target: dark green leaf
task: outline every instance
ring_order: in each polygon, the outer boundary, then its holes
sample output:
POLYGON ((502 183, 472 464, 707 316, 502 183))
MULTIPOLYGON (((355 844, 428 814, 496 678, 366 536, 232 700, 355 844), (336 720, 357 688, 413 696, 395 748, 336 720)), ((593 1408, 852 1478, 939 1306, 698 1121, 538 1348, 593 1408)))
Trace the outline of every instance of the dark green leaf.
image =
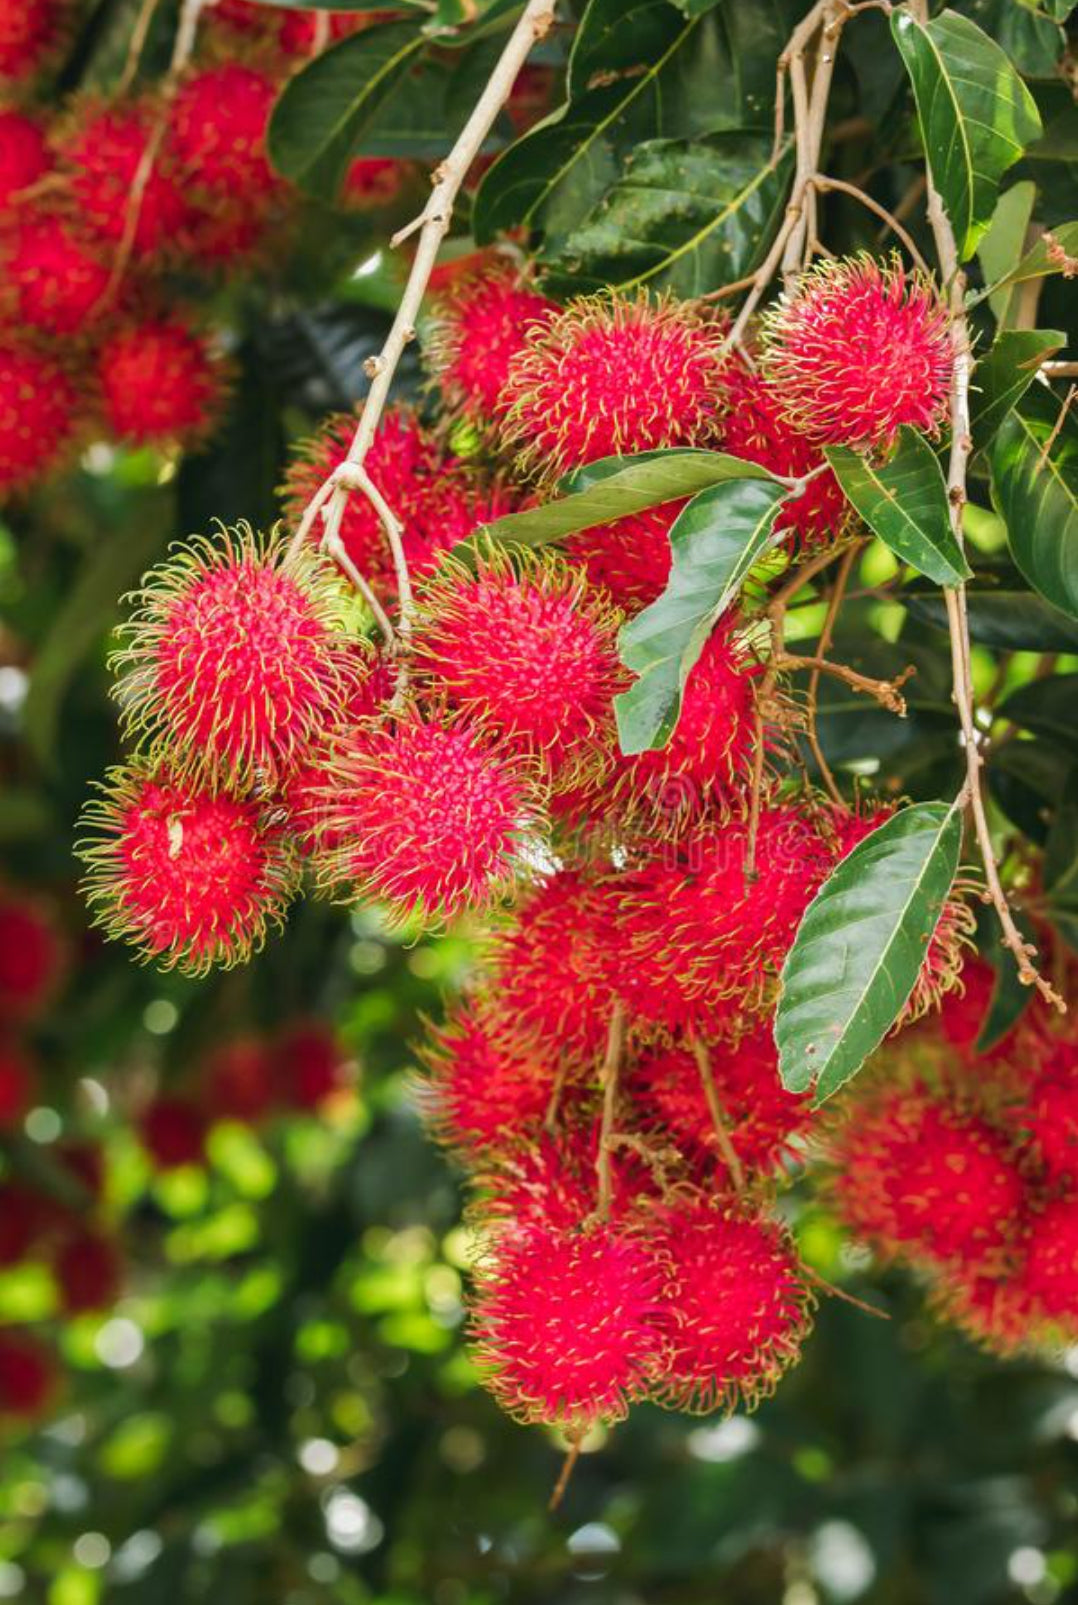
POLYGON ((1027 179, 1013 185, 1000 196, 988 228, 978 246, 978 256, 986 283, 991 286, 998 283, 1004 287, 990 292, 988 297, 991 310, 1001 328, 1006 326, 1014 298, 1013 288, 1005 283, 1017 267, 1026 249, 1026 235, 1036 198, 1036 185, 1027 179))
POLYGON ((1074 915, 1078 914, 1078 766, 1073 766, 1069 771, 1061 793, 1057 800, 1045 845, 1043 868, 1044 885, 1050 903, 1056 908, 1074 915))
MULTIPOLYGON (((978 921, 978 947, 983 957, 991 964, 995 977, 989 1005, 976 1040, 976 1051, 986 1052, 999 1043, 1016 1025, 1031 1001, 1035 990, 1022 982, 1013 956, 1003 943, 1001 927, 993 909, 984 908, 978 921)), ((1012 913, 1024 939, 1035 944, 1035 933, 1020 912, 1012 908, 1012 913)))
POLYGON ((952 225, 962 261, 973 254, 990 221, 996 204, 999 180, 1042 131, 1035 102, 1003 50, 971 21, 949 10, 924 26, 905 10, 895 10, 891 20, 893 33, 912 81, 929 168, 952 225))
MULTIPOLYGON (((1008 565, 976 570, 966 592, 970 636, 974 642, 998 651, 1078 652, 1078 624, 1027 588, 1017 570, 1008 565)), ((903 591, 902 600, 912 616, 942 631, 947 629, 946 601, 935 587, 913 585, 903 591)))
POLYGON ((1075 8, 1075 0, 1018 0, 1018 3, 1030 11, 1043 14, 1059 23, 1065 22, 1075 8))
POLYGON ((993 502, 1006 524, 1011 551, 1026 580, 1050 603, 1078 619, 1078 424, 1072 414, 1061 420, 1059 403, 1051 392, 1039 387, 1026 393, 1019 408, 1011 412, 999 429, 990 452, 993 502))
POLYGON ((1041 363, 1066 344, 1066 333, 1054 330, 1013 330, 1003 329, 984 357, 977 362, 971 396, 971 427, 976 451, 988 446, 1004 419, 1032 384, 1041 363))
POLYGON ((1012 693, 996 710, 998 718, 1050 740, 1060 741, 1071 747, 1078 746, 1078 673, 1069 673, 1032 681, 1012 693))
POLYGON ((901 428, 896 451, 885 464, 879 467, 845 446, 828 446, 825 451, 846 495, 860 516, 899 558, 941 585, 954 585, 969 577, 970 572, 952 529, 945 481, 937 457, 929 444, 912 429, 901 428))
POLYGON ((1011 286, 1062 271, 1062 258, 1078 256, 1078 222, 1065 222, 1057 224, 1037 241, 1004 280, 968 297, 969 305, 975 305, 992 295, 1004 285, 1011 286))
POLYGON ((957 872, 962 839, 962 814, 955 806, 933 801, 903 809, 858 844, 831 874, 807 910, 784 968, 775 1030, 783 1086, 800 1093, 814 1086, 819 1104, 855 1075, 900 1015, 914 987, 943 906, 957 872))
POLYGON ((288 82, 273 111, 268 134, 269 155, 278 171, 312 196, 331 202, 336 197, 361 138, 385 101, 416 61, 427 44, 416 23, 381 24, 347 38, 315 58, 288 82))
POLYGON ((694 495, 710 487, 732 479, 756 478, 771 483, 767 470, 722 453, 689 449, 643 453, 633 457, 604 459, 583 469, 570 483, 582 488, 540 507, 507 516, 482 527, 457 549, 473 547, 480 538, 523 547, 541 546, 584 528, 605 524, 656 505, 694 495))
POLYGON ((993 799, 1009 820, 1034 842, 1042 847, 1046 842, 1051 822, 1063 793, 1075 749, 1069 751, 1055 740, 1022 739, 1005 743, 990 754, 987 769, 988 786, 993 799))
POLYGON ((737 478, 703 492, 681 513, 671 530, 672 565, 668 585, 660 597, 621 629, 620 646, 624 664, 639 676, 632 688, 614 700, 622 752, 630 755, 665 745, 676 727, 685 684, 719 615, 729 606, 753 565, 767 547, 786 488, 769 480, 737 478))
POLYGON ((771 135, 728 131, 697 140, 658 140, 646 142, 628 154, 622 175, 606 193, 593 214, 563 241, 556 258, 545 258, 544 277, 553 292, 585 293, 612 284, 628 288, 643 284, 691 297, 749 275, 763 259, 783 213, 792 165, 792 151, 787 151, 775 166, 770 165, 771 135))

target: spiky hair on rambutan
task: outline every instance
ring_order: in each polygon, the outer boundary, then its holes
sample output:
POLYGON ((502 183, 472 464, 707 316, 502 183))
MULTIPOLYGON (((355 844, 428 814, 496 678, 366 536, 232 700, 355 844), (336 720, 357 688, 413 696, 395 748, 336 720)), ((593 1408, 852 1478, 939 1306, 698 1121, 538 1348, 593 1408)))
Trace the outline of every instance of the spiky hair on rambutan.
POLYGON ((507 892, 519 868, 519 848, 526 833, 537 824, 541 792, 533 766, 495 748, 480 729, 467 719, 436 717, 412 711, 392 720, 370 721, 336 741, 328 765, 329 783, 319 817, 312 861, 320 886, 344 901, 382 901, 395 921, 436 927, 466 912, 490 907, 507 892))
POLYGON ((584 578, 556 558, 519 556, 514 562, 490 547, 468 564, 444 558, 432 582, 422 591, 416 631, 416 657, 434 692, 490 730, 509 748, 538 760, 551 782, 572 785, 605 763, 604 750, 614 743, 613 696, 627 681, 616 650, 619 616, 602 593, 593 592, 584 578))
POLYGON ((0 0, 0 86, 5 80, 20 83, 35 77, 46 68, 61 49, 67 36, 74 10, 72 0, 0 0))
POLYGON ((141 319, 120 326, 103 341, 95 356, 105 423, 117 438, 135 445, 162 444, 195 445, 211 431, 224 402, 229 378, 228 365, 206 338, 172 314, 141 319))
POLYGON ((504 393, 502 440, 517 451, 521 467, 548 483, 572 469, 601 458, 675 446, 710 444, 717 439, 722 410, 723 327, 706 321, 687 303, 610 292, 577 300, 543 324, 533 327, 522 350, 510 362, 504 393))
MULTIPOLYGON (((81 227, 93 236, 118 246, 131 228, 133 190, 161 110, 152 98, 132 102, 88 103, 78 107, 60 144, 61 166, 70 175, 71 193, 81 227)), ((192 214, 176 171, 162 154, 152 167, 140 194, 131 239, 131 254, 138 260, 172 255, 183 236, 192 214)))
POLYGON ((151 762, 166 760, 171 773, 200 781, 246 785, 257 779, 274 786, 285 776, 360 689, 363 664, 343 627, 346 598, 335 567, 313 548, 291 553, 278 534, 262 538, 243 525, 175 546, 167 560, 149 572, 135 596, 136 610, 120 631, 122 646, 109 661, 118 676, 114 689, 128 736, 140 741, 151 762))
POLYGON ((581 565, 592 584, 606 590, 615 604, 628 613, 635 613, 657 599, 668 583, 671 563, 670 530, 677 517, 687 504, 683 499, 574 533, 565 541, 564 550, 570 561, 581 565))
POLYGON ((73 336, 84 333, 102 307, 110 281, 110 269, 97 246, 79 236, 78 231, 62 217, 37 210, 23 217, 0 247, 0 272, 4 273, 0 304, 20 325, 54 335, 73 336))
POLYGON ((1023 1220, 1027 1186, 1017 1161, 1018 1144, 953 1089, 931 1087, 917 1076, 869 1088, 849 1104, 829 1149, 834 1173, 828 1187, 840 1220, 885 1260, 904 1259, 932 1270, 946 1267, 971 1277, 1000 1271, 1016 1250, 1016 1234, 1023 1220))
POLYGON ((435 300, 431 334, 424 349, 427 361, 447 408, 483 431, 492 428, 503 406, 510 362, 523 348, 530 331, 544 325, 559 311, 556 304, 532 288, 517 265, 504 260, 449 285, 435 300))
POLYGON ((1057 1197, 1031 1213, 1025 1259, 1020 1279, 1022 1289, 1040 1320, 1042 1341, 1052 1338, 1073 1344, 1078 1338, 1078 1194, 1071 1189, 1063 1196, 1057 1197))
POLYGON ((77 433, 77 395, 66 368, 53 355, 5 336, 4 349, 0 351, 0 498, 20 494, 61 464, 77 433))
POLYGON ((767 385, 790 423, 815 442, 866 448, 890 446, 902 424, 936 435, 946 418, 954 356, 947 311, 934 283, 920 272, 909 273, 896 255, 888 263, 864 254, 840 259, 826 258, 813 265, 763 316, 762 364, 767 385))
POLYGON ((441 1027, 429 1029, 420 1055, 428 1073, 416 1088, 417 1101, 426 1123, 438 1141, 471 1164, 486 1155, 510 1150, 535 1138, 550 1107, 560 1078, 556 1045, 548 1049, 501 1040, 484 1018, 482 1005, 469 1002, 459 1006, 441 1027))
MULTIPOLYGON (((406 408, 394 408, 382 416, 363 466, 402 524, 404 551, 414 578, 433 569, 440 555, 471 534, 476 527, 514 509, 517 497, 503 482, 487 478, 456 456, 406 408)), ((314 437, 302 444, 292 461, 282 493, 288 523, 297 525, 308 503, 332 472, 345 460, 357 425, 354 414, 332 414, 314 437)), ((348 497, 341 524, 341 537, 350 561, 380 596, 392 598, 396 587, 391 553, 379 518, 368 498, 357 492, 348 497)))
POLYGON ((16 109, 0 109, 0 211, 6 212, 22 193, 49 172, 53 164, 46 134, 36 118, 16 109))
POLYGON ((781 400, 760 375, 738 359, 731 360, 724 377, 728 409, 723 420, 722 449, 730 454, 757 464, 782 477, 800 478, 820 469, 800 493, 782 502, 775 529, 786 536, 797 551, 810 554, 841 542, 851 518, 851 510, 832 469, 828 468, 820 447, 795 428, 783 414, 781 400))
POLYGON ((185 191, 197 201, 203 198, 228 205, 240 200, 245 208, 259 201, 268 203, 284 192, 285 186, 270 166, 266 150, 266 132, 277 91, 271 76, 233 61, 192 71, 178 89, 170 107, 167 150, 183 176, 185 191))
POLYGON ((669 1367, 651 1395, 666 1408, 697 1413, 750 1409, 773 1392, 784 1371, 798 1358, 816 1304, 786 1232, 778 1223, 762 1216, 744 1215, 721 1198, 690 1194, 654 1209, 655 1238, 669 1266, 664 1305, 665 1323, 672 1351, 669 1367))
POLYGON ((333 793, 332 758, 335 745, 368 720, 385 711, 393 695, 394 677, 391 665, 385 657, 372 656, 365 641, 357 640, 352 643, 353 659, 351 666, 356 681, 352 694, 340 706, 336 716, 329 719, 320 737, 282 777, 277 799, 287 812, 289 829, 301 851, 308 854, 317 845, 324 851, 337 844, 326 827, 325 812, 333 793))
POLYGON ((497 1235, 481 1266, 472 1303, 470 1328, 474 1357, 484 1382, 504 1409, 517 1420, 558 1425, 575 1431, 624 1418, 631 1403, 644 1397, 665 1372, 670 1348, 662 1327, 665 1269, 660 1257, 645 1240, 617 1227, 599 1225, 590 1230, 559 1230, 531 1223, 497 1235))
POLYGON ((76 849, 87 867, 82 886, 95 920, 111 938, 127 940, 146 960, 196 976, 244 960, 263 946, 269 927, 281 925, 298 880, 293 854, 280 831, 264 823, 256 801, 205 790, 163 772, 121 767, 112 769, 84 810, 81 823, 84 834, 76 849))

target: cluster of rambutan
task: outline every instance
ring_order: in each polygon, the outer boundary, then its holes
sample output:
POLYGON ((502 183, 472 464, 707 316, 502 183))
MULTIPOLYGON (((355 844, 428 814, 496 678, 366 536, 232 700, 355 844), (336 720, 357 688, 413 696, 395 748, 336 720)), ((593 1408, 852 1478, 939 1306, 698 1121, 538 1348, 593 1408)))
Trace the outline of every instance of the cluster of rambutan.
MULTIPOLYGON (((89 894, 103 923, 157 961, 197 972, 244 956, 261 942, 301 878, 347 901, 377 901, 413 929, 480 914, 491 929, 485 979, 434 1038, 423 1100, 435 1128, 472 1173, 483 1246, 473 1320, 477 1349, 494 1392, 513 1413, 580 1432, 647 1395, 689 1410, 753 1403, 797 1353, 812 1303, 810 1280, 774 1210, 775 1189, 814 1129, 807 1103, 781 1089, 771 1029, 781 967, 806 907, 832 868, 890 808, 838 809, 777 773, 794 710, 780 687, 762 701, 759 632, 737 606, 717 621, 687 681, 679 726, 665 748, 628 757, 618 749, 612 698, 628 684, 616 650, 619 622, 663 590, 670 563, 670 507, 571 537, 560 554, 508 554, 482 542, 465 557, 446 551, 498 513, 551 494, 559 477, 603 457, 680 446, 724 447, 795 479, 823 465, 821 446, 834 438, 885 450, 903 421, 937 428, 946 408, 950 339, 935 291, 897 266, 860 259, 810 275, 764 327, 758 371, 726 354, 724 323, 691 303, 610 295, 556 307, 507 262, 453 279, 439 294, 428 352, 451 432, 399 408, 384 415, 363 466, 399 519, 417 598, 406 649, 382 655, 360 637, 332 563, 314 548, 228 531, 182 550, 148 577, 119 655, 117 694, 136 756, 90 808, 89 894), (445 442, 467 425, 479 447, 464 461, 445 442), (843 388, 860 403, 845 432, 833 419, 843 388), (914 385, 901 389, 910 345, 925 355, 914 385)), ((339 527, 345 554, 389 624, 397 615, 396 566, 374 508, 353 491, 339 527)), ((823 470, 782 506, 776 541, 794 552, 845 538, 846 512, 835 480, 823 470)), ((914 1019, 957 982, 970 916, 957 899, 942 919, 904 1018, 914 1019)), ((332 418, 298 458, 285 489, 292 523, 346 454, 355 420, 332 418)))
POLYGON ((1073 1026, 1033 999, 1015 1026, 982 1051, 977 1044, 988 1015, 995 975, 985 961, 973 958, 963 967, 963 992, 945 998, 939 1020, 902 1038, 848 1102, 826 1147, 834 1170, 827 1188, 840 1219, 885 1262, 909 1265, 925 1279, 941 1315, 999 1353, 1057 1347, 1078 1342, 1078 1039, 1073 1026))

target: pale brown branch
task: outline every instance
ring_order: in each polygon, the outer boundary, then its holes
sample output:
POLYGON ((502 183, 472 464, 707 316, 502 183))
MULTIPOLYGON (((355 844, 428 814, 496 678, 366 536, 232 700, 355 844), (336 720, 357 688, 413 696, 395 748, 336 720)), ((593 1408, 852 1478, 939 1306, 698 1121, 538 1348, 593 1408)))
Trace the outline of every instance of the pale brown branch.
POLYGON ((603 1223, 609 1219, 612 1201, 613 1183, 613 1142, 618 1097, 620 1069, 625 1037, 625 1012, 623 1003, 618 1001, 613 1005, 609 1025, 606 1049, 601 1075, 603 1091, 603 1104, 596 1167, 598 1192, 595 1219, 603 1223))
POLYGON ((709 1051, 706 1045, 695 1037, 692 1042, 692 1049, 708 1109, 719 1152, 728 1170, 735 1190, 739 1193, 744 1192, 745 1180, 744 1171, 726 1125, 724 1115, 713 1075, 709 1051))
POLYGON ((929 270, 928 265, 912 237, 895 215, 890 212, 865 191, 856 185, 828 176, 817 174, 809 181, 815 190, 825 193, 834 191, 848 195, 858 201, 883 221, 902 243, 916 264, 927 274, 929 270))
POLYGON ((130 37, 124 68, 116 87, 116 95, 121 98, 126 95, 135 79, 151 26, 156 12, 161 0, 143 0, 130 37))
POLYGON ((812 670, 816 674, 827 674, 842 681, 854 691, 874 697, 884 708, 900 717, 906 716, 906 704, 900 688, 916 671, 912 665, 893 680, 881 680, 863 675, 848 665, 830 660, 818 655, 809 656, 784 653, 778 658, 778 668, 790 671, 812 670))
POLYGON ((579 1458, 586 1433, 585 1429, 573 1429, 565 1433, 569 1446, 558 1478, 548 1503, 548 1512, 552 1514, 560 1507, 579 1458))

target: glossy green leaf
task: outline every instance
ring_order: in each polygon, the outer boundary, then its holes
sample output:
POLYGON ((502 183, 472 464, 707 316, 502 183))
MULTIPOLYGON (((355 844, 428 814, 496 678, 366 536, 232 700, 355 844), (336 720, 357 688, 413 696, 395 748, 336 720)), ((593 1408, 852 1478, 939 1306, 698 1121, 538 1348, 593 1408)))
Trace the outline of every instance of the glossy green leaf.
POLYGON ((990 293, 988 302, 1000 327, 1006 326, 1014 292, 1005 282, 1017 267, 1026 249, 1026 235, 1036 198, 1036 186, 1027 179, 1013 185, 1000 196, 989 225, 978 246, 978 258, 987 285, 999 283, 1004 287, 990 293))
MULTIPOLYGON (((974 643, 999 651, 1063 652, 1078 653, 1078 623, 1029 589, 1018 571, 1007 564, 999 568, 975 571, 972 581, 967 584, 966 602, 970 636, 974 643)), ((938 589, 923 582, 923 589, 916 585, 906 587, 901 596, 912 617, 942 631, 948 630, 945 599, 938 589)))
POLYGON ((582 529, 609 522, 663 503, 696 495, 700 491, 732 479, 756 478, 771 483, 768 471, 723 453, 689 449, 675 449, 622 458, 611 458, 589 465, 570 481, 571 493, 533 509, 510 515, 483 526, 456 549, 474 547, 480 539, 522 547, 541 546, 582 529))
POLYGON ((953 228, 962 261, 972 255, 989 224, 996 206, 999 180, 1041 132, 1041 120, 1033 98, 1003 50, 968 18, 949 10, 924 26, 905 10, 895 10, 891 20, 892 32, 911 78, 929 167, 953 228))
POLYGON ((791 1092, 804 1092, 814 1086, 819 1104, 854 1076, 898 1018, 911 993, 957 871, 962 839, 962 814, 955 806, 932 801, 903 809, 861 841, 833 871, 806 912, 784 967, 775 1031, 782 1083, 791 1092))
POLYGON ((393 90, 416 63, 427 42, 415 22, 382 24, 349 37, 316 57, 288 82, 274 109, 268 132, 268 149, 273 164, 282 175, 316 198, 331 201, 336 197, 363 134, 393 90))
MULTIPOLYGON (((984 907, 979 911, 977 940, 979 952, 993 968, 994 982, 987 1009, 976 1040, 976 1051, 984 1053, 997 1045, 1016 1025, 1032 1001, 1036 989, 1022 983, 1013 956, 1003 943, 999 921, 991 907, 984 907)), ((1024 938, 1035 946, 1036 934, 1019 910, 1012 908, 1012 914, 1024 938)))
POLYGON ((1003 287, 1016 285, 1038 278, 1051 276, 1062 271, 1066 259, 1078 256, 1078 222, 1063 222, 1053 226, 1030 248, 1005 278, 968 297, 968 305, 974 306, 996 294, 1003 287))
POLYGON ((1039 387, 1029 392, 1001 425, 990 452, 993 502, 1007 525, 1009 544, 1016 563, 1028 581, 1049 603, 1078 619, 1078 422, 1071 413, 1061 420, 1061 406, 1052 393, 1039 387))
POLYGON ((1065 22, 1075 9, 1075 0, 1018 0, 1019 4, 1030 11, 1042 14, 1059 23, 1065 22))
POLYGON ((900 429, 896 451, 884 465, 876 465, 848 447, 826 446, 826 455, 849 501, 864 521, 900 559, 940 585, 954 585, 969 577, 970 573, 952 528, 945 481, 937 457, 928 442, 909 427, 900 429))
POLYGON ((1032 681, 1022 686, 1005 699, 996 710, 998 718, 1050 740, 1062 743, 1069 747, 1078 747, 1078 673, 1068 673, 1032 681))
POLYGON ((1040 365, 1066 344, 1066 334, 1056 330, 1004 330, 997 335, 993 344, 976 365, 970 399, 971 427, 975 450, 981 450, 988 446, 1005 418, 1033 383, 1040 365))
POLYGON ((645 142, 628 154, 623 171, 592 214, 562 242, 557 258, 544 257, 543 276, 552 292, 585 293, 611 284, 629 288, 644 284, 691 297, 750 275, 763 259, 784 212, 794 154, 788 149, 774 166, 769 162, 773 135, 740 131, 719 133, 700 140, 657 140, 645 142))
POLYGON ((737 478, 699 494, 679 516, 671 530, 672 567, 663 595, 623 627, 619 638, 622 660, 638 677, 631 689, 614 699, 622 752, 633 754, 665 745, 676 728, 684 687, 716 620, 728 607, 769 542, 786 488, 769 479, 737 478))

